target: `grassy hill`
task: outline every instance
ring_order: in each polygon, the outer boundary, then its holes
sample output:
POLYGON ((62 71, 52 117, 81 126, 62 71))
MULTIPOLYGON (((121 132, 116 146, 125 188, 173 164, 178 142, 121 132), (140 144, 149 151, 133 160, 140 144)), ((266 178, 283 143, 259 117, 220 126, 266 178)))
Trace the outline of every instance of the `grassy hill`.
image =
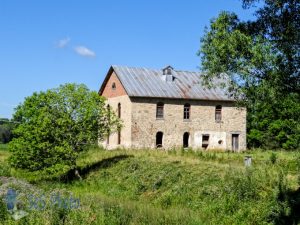
MULTIPOLYGON (((80 200, 80 209, 61 210, 57 207, 51 207, 41 210, 29 210, 29 215, 19 221, 25 224, 64 224, 87 224, 286 224, 299 223, 300 197, 299 185, 300 157, 299 152, 266 152, 256 151, 238 154, 232 153, 197 152, 180 150, 174 151, 159 151, 155 150, 131 151, 120 150, 112 151, 105 151, 95 147, 86 153, 82 154, 77 163, 81 175, 84 179, 79 180, 67 174, 58 178, 12 170, 11 175, 28 180, 46 193, 50 193, 54 190, 60 190, 64 192, 70 192, 80 200), (245 167, 243 161, 245 155, 252 155, 253 163, 249 169, 245 167)), ((0 160, 6 161, 7 155, 5 150, 0 151, 0 160)), ((10 218, 5 222, 14 224, 10 218)))

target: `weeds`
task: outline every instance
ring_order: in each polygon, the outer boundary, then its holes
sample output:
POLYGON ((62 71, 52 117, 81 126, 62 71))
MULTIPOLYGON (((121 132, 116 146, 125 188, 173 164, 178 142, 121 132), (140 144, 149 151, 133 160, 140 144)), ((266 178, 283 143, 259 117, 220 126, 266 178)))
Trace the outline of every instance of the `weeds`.
MULTIPOLYGON (((65 189, 80 198, 80 209, 65 209, 57 207, 49 207, 42 211, 34 210, 18 224, 141 224, 255 224, 278 223, 282 221, 296 221, 297 217, 298 202, 297 181, 300 167, 296 160, 297 154, 277 152, 274 166, 270 166, 271 158, 269 150, 265 152, 255 151, 238 154, 229 152, 215 152, 186 149, 174 149, 167 151, 152 151, 134 150, 130 151, 122 149, 115 151, 104 151, 93 147, 89 152, 82 154, 77 163, 77 167, 83 176, 83 180, 72 179, 67 183, 61 182, 58 178, 51 181, 41 179, 35 182, 39 188, 47 191, 65 189), (243 163, 245 155, 251 155, 254 160, 252 166, 245 168, 243 163)), ((27 173, 18 172, 19 177, 27 173)), ((11 172, 15 175, 16 171, 11 172)))
POLYGON ((275 164, 277 160, 277 156, 276 153, 272 152, 270 156, 270 160, 271 164, 275 164))

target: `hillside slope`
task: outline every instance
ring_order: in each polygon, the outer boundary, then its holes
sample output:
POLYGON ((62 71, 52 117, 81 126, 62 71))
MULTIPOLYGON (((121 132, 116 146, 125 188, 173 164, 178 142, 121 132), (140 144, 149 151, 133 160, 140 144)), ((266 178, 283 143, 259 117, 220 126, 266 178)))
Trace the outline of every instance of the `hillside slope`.
MULTIPOLYGON (((245 154, 196 152, 188 151, 174 151, 168 152, 148 150, 142 151, 106 151, 94 149, 82 155, 78 163, 83 180, 70 180, 66 183, 59 181, 36 181, 39 187, 49 192, 55 189, 70 191, 75 196, 80 199, 81 208, 64 212, 65 224, 265 224, 296 223, 300 221, 297 212, 299 208, 299 189, 297 180, 299 153, 291 153, 281 152, 277 153, 275 162, 270 160, 271 152, 252 152, 253 164, 250 168, 245 168, 243 161, 245 154)), ((42 222, 29 215, 33 222, 46 224, 54 219, 52 211, 45 211, 43 215, 46 219, 42 222)))

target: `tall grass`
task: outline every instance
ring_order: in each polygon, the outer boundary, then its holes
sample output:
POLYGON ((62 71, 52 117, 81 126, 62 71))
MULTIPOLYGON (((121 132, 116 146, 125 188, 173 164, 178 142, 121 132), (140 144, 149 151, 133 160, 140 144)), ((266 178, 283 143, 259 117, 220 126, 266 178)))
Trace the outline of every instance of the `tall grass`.
MULTIPOLYGON (((276 152, 276 162, 272 163, 271 158, 273 157, 271 151, 255 151, 238 154, 229 152, 214 152, 198 151, 175 149, 170 151, 144 150, 128 150, 106 151, 95 148, 82 154, 77 162, 77 166, 84 180, 68 179, 64 181, 58 179, 50 181, 40 178, 36 181, 36 185, 48 194, 54 189, 64 189, 71 192, 80 199, 80 209, 64 210, 54 207, 50 207, 43 211, 31 210, 28 216, 20 220, 18 224, 268 224, 272 223, 277 224, 287 222, 296 224, 299 218, 297 212, 299 193, 298 175, 300 170, 300 154, 296 152, 276 152), (244 166, 244 158, 247 154, 253 157, 253 163, 250 168, 244 166)), ((14 175, 32 178, 32 174, 13 170, 14 175)), ((7 216, 5 224, 14 224, 11 218, 7 216)))

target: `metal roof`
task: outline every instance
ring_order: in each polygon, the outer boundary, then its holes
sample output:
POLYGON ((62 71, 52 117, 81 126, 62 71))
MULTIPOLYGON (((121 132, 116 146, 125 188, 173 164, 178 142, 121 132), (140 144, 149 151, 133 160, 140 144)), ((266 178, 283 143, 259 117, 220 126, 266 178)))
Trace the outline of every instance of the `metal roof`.
POLYGON ((164 77, 162 69, 152 69, 121 66, 117 66, 113 65, 110 69, 106 77, 100 90, 101 94, 107 81, 112 71, 114 71, 130 97, 152 97, 165 98, 188 99, 216 100, 231 101, 234 100, 226 95, 226 90, 219 87, 211 88, 203 87, 201 80, 201 72, 195 72, 172 70, 172 79, 167 79, 164 77))

